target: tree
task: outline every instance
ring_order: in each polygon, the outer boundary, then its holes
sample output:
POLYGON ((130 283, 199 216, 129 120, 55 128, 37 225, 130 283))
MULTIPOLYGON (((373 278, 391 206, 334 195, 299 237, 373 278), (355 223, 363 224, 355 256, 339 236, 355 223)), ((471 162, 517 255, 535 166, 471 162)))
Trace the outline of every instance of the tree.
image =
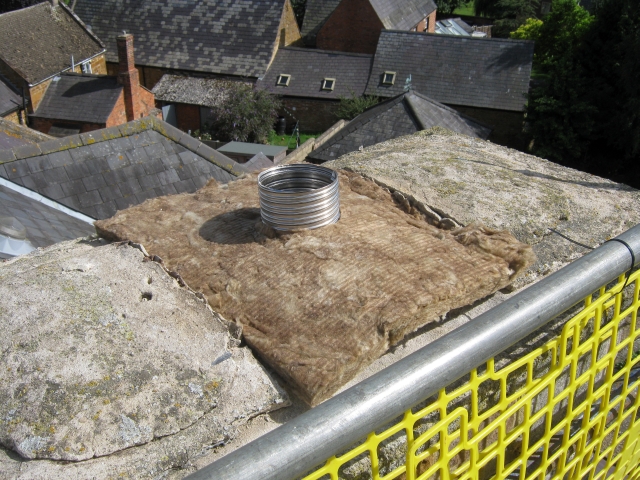
POLYGON ((573 0, 554 0, 551 13, 545 19, 536 48, 536 67, 547 78, 532 90, 528 103, 527 116, 535 141, 535 153, 556 161, 640 187, 640 70, 640 4, 635 0, 602 0, 598 5, 595 17, 591 17, 573 0))
POLYGON ((437 4, 438 13, 445 14, 451 14, 459 7, 467 1, 465 0, 435 0, 436 6, 437 4))
POLYGON ((490 17, 495 19, 492 31, 492 36, 499 37, 508 37, 510 32, 515 30, 529 18, 535 18, 538 11, 540 0, 474 0, 474 6, 476 15, 490 17))
POLYGON ((339 96, 340 102, 336 112, 337 117, 341 119, 350 120, 361 114, 362 112, 378 103, 378 98, 374 96, 356 96, 352 90, 350 97, 339 96))
POLYGON ((306 6, 307 0, 291 0, 291 3, 298 26, 301 30, 304 18, 306 10, 306 6))
POLYGON ((255 90, 249 85, 238 83, 228 91, 226 99, 218 106, 211 109, 211 116, 214 120, 208 130, 215 133, 216 138, 232 141, 266 143, 270 132, 277 118, 277 113, 281 106, 280 100, 264 90, 255 90))
POLYGON ((532 28, 530 32, 538 37, 535 49, 534 69, 545 78, 538 86, 532 89, 527 106, 527 117, 535 143, 534 153, 559 162, 573 162, 585 155, 589 147, 591 133, 595 125, 593 105, 587 100, 586 94, 589 89, 588 76, 578 58, 577 53, 593 18, 573 0, 553 0, 552 9, 538 29, 532 28))

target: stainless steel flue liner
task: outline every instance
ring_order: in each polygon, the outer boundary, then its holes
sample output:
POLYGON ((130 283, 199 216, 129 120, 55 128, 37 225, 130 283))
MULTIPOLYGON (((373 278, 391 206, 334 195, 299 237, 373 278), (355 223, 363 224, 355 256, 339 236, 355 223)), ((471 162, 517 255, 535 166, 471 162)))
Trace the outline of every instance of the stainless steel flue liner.
POLYGON ((300 164, 273 167, 258 175, 258 185, 262 220, 266 224, 279 231, 293 231, 317 228, 338 222, 340 216, 339 183, 337 173, 330 169, 314 165, 300 164))

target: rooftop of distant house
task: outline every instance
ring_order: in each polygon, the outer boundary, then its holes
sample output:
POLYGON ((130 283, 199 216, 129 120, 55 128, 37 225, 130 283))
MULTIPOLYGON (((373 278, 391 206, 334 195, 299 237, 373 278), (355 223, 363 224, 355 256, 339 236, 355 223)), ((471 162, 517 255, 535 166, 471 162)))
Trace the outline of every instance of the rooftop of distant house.
POLYGON ((76 64, 105 52, 104 46, 98 38, 86 28, 84 24, 61 2, 55 7, 48 1, 33 6, 0 15, 0 59, 7 64, 10 68, 31 85, 35 85, 61 72, 71 68, 72 57, 76 64))

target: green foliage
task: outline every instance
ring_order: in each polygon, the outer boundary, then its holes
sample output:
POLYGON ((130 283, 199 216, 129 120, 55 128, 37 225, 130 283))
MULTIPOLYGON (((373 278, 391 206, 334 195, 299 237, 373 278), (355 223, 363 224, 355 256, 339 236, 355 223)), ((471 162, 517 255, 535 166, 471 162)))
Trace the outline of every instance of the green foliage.
POLYGON ((466 0, 435 0, 438 9, 438 13, 443 14, 451 14, 462 5, 467 4, 466 0))
POLYGON ((298 26, 302 28, 303 21, 306 9, 307 0, 290 0, 298 26))
POLYGON ((519 27, 514 31, 510 33, 510 38, 515 39, 539 41, 543 24, 542 20, 534 18, 529 18, 519 27))
POLYGON ((535 143, 535 153, 556 161, 573 161, 584 156, 588 150, 589 137, 595 125, 593 117, 594 109, 584 96, 589 86, 584 69, 576 55, 584 36, 593 18, 573 0, 553 0, 552 9, 536 33, 538 37, 535 50, 534 68, 548 79, 531 91, 528 104, 527 118, 531 125, 535 143))
POLYGON ((540 0, 474 0, 474 4, 476 15, 490 17, 495 19, 492 31, 492 36, 497 37, 508 37, 510 33, 518 28, 529 18, 535 18, 539 7, 540 0))
POLYGON ((229 91, 226 99, 218 106, 211 109, 211 116, 213 120, 209 130, 215 133, 216 138, 222 140, 261 143, 266 143, 269 133, 273 126, 277 117, 277 113, 281 106, 280 100, 276 97, 263 90, 254 90, 252 86, 239 83, 229 91))
POLYGON ((536 47, 536 67, 549 79, 533 89, 529 98, 527 115, 535 142, 535 153, 566 164, 618 179, 640 187, 640 60, 640 3, 635 0, 602 0, 593 18, 572 0, 553 0, 551 13, 545 18, 536 47))
POLYGON ((336 112, 337 117, 341 119, 350 120, 361 114, 365 110, 375 105, 380 101, 376 96, 356 96, 354 92, 351 92, 350 97, 339 96, 340 102, 336 112))

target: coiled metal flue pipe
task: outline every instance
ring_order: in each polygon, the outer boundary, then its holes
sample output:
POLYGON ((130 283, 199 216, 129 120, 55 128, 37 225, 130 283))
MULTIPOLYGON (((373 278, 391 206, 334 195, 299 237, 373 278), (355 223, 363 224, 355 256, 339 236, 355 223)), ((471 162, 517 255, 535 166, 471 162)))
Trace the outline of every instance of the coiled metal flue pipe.
POLYGON ((318 228, 337 222, 340 217, 339 182, 337 173, 330 169, 318 166, 305 164, 296 164, 273 167, 258 175, 258 183, 262 221, 277 231, 292 231, 318 228))

